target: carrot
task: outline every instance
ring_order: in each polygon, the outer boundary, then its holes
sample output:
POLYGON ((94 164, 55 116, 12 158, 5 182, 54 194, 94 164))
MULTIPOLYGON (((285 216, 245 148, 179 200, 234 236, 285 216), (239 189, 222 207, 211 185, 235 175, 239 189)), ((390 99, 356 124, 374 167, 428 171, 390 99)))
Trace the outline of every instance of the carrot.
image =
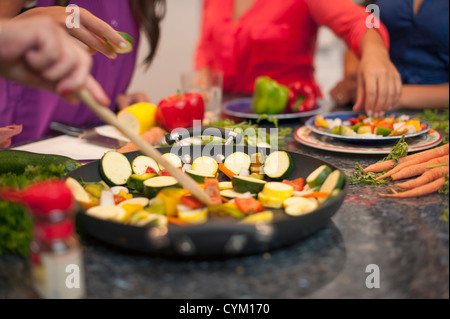
POLYGON ((236 175, 235 173, 226 167, 223 163, 219 163, 218 165, 218 169, 221 171, 227 176, 231 179, 234 175, 236 175))
MULTIPOLYGON (((158 126, 156 126, 141 134, 140 137, 142 138, 151 145, 155 145, 161 140, 165 133, 163 129, 158 126)), ((118 149, 117 148, 117 152, 124 153, 136 151, 140 150, 139 149, 134 143, 130 142, 118 149)))
POLYGON ((383 197, 400 198, 418 197, 434 193, 438 191, 444 184, 446 182, 446 178, 445 177, 441 177, 441 178, 435 180, 431 182, 415 188, 402 192, 400 192, 392 194, 386 194, 378 193, 378 195, 383 197))
MULTIPOLYGON (((449 144, 445 144, 445 145, 435 148, 410 155, 404 157, 399 159, 398 163, 399 165, 409 161, 416 160, 420 158, 428 158, 430 159, 434 157, 438 157, 449 154, 449 144), (430 157, 428 156, 433 155, 430 157)), ((395 164, 396 164, 394 160, 385 161, 373 164, 362 170, 364 173, 371 172, 380 172, 394 168, 395 164)))
POLYGON ((420 157, 415 158, 403 163, 399 164, 392 169, 386 173, 376 178, 375 180, 383 179, 384 178, 389 177, 398 172, 404 168, 408 166, 424 163, 437 157, 443 156, 438 153, 434 154, 435 153, 427 153, 420 157), (438 156, 434 156, 432 155, 436 155, 439 154, 438 156))
POLYGON ((449 161, 449 155, 439 157, 428 161, 426 162, 408 166, 393 174, 389 177, 393 180, 397 180, 418 176, 426 172, 428 166, 436 165, 437 164, 448 163, 449 161))
POLYGON ((301 196, 301 197, 310 198, 310 197, 315 198, 327 198, 329 195, 329 193, 325 192, 311 192, 313 193, 309 193, 301 196))
POLYGON ((449 172, 449 166, 442 166, 430 169, 425 172, 419 177, 418 178, 401 183, 394 185, 402 189, 412 189, 428 183, 433 181, 439 178, 444 174, 448 174, 449 172))

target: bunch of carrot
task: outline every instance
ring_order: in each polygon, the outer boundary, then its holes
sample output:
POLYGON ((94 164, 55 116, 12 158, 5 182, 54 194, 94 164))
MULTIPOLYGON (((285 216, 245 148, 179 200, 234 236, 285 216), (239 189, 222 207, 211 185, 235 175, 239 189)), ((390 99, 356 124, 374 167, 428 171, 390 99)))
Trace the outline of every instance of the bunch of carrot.
POLYGON ((415 178, 404 182, 395 184, 395 186, 403 190, 402 192, 396 192, 395 189, 393 194, 378 194, 381 196, 386 197, 403 198, 424 196, 438 191, 443 186, 446 181, 445 175, 449 175, 449 143, 439 147, 403 157, 396 162, 394 160, 390 160, 379 162, 369 166, 363 170, 364 173, 371 172, 378 173, 388 171, 375 179, 377 180, 389 177, 393 181, 411 178, 415 178))

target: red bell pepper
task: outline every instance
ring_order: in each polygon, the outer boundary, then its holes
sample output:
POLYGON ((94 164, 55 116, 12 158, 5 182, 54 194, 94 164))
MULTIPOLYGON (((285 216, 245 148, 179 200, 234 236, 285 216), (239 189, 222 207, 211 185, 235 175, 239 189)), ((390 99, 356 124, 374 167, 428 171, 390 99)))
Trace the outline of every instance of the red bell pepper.
POLYGON ((177 128, 189 128, 194 126, 193 120, 197 120, 202 121, 204 116, 204 101, 201 94, 194 92, 188 92, 190 93, 182 94, 178 93, 160 101, 155 115, 157 123, 163 128, 169 132, 177 128))
POLYGON ((310 84, 305 82, 300 81, 296 81, 288 84, 289 91, 289 95, 288 110, 293 113, 309 111, 313 110, 316 106, 316 99, 317 101, 315 90, 310 84))
POLYGON ((248 197, 250 198, 236 198, 234 199, 235 203, 239 210, 245 214, 251 214, 264 211, 264 207, 263 206, 259 201, 252 197, 248 197))
POLYGON ((204 189, 207 194, 211 199, 213 205, 217 205, 222 204, 222 198, 220 194, 219 183, 220 182, 216 179, 209 178, 205 178, 204 187, 204 189))

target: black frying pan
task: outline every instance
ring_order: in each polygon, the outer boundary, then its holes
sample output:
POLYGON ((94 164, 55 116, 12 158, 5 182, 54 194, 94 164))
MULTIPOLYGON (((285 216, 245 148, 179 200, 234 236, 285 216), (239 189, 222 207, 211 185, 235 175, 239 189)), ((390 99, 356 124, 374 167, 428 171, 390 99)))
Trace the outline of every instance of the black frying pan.
MULTIPOLYGON (((235 256, 259 253, 282 247, 296 242, 312 234, 325 225, 340 207, 346 195, 348 182, 346 181, 342 192, 317 210, 309 214, 296 217, 288 216, 281 210, 273 210, 275 214, 274 221, 267 225, 251 225, 237 224, 235 220, 223 218, 213 218, 204 224, 191 226, 179 226, 170 224, 166 227, 138 227, 104 220, 89 216, 83 212, 77 213, 77 224, 89 234, 101 240, 119 247, 156 255, 178 257, 225 258, 235 256)), ((181 157, 185 154, 189 154, 193 160, 199 156, 210 156, 214 157, 219 154, 226 156, 237 151, 242 151, 250 155, 258 151, 266 155, 276 150, 265 148, 247 147, 236 145, 190 145, 159 148, 160 153, 174 153, 181 157)), ((332 168, 338 169, 331 164, 322 160, 293 152, 288 152, 293 159, 294 167, 289 179, 308 176, 311 172, 321 165, 326 164, 332 168)), ((66 176, 87 182, 100 181, 99 161, 93 161, 71 172, 66 176)), ((130 161, 141 153, 136 151, 125 154, 130 161)), ((230 180, 220 173, 219 180, 230 180)), ((173 143, 176 139, 169 142, 173 143)))

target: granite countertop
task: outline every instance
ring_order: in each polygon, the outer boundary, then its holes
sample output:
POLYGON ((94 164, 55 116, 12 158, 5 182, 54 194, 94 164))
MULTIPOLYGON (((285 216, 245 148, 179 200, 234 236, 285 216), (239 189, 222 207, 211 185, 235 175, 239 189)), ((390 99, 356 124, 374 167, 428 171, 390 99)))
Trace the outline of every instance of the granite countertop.
MULTIPOLYGON (((305 239, 286 247, 254 255, 220 260, 204 260, 170 259, 132 252, 109 245, 89 236, 83 238, 85 272, 87 298, 146 298, 157 299, 188 298, 192 299, 233 298, 277 299, 310 298, 449 298, 449 223, 440 219, 444 203, 449 198, 444 195, 435 194, 416 199, 381 199, 376 193, 386 191, 386 186, 372 186, 360 184, 350 186, 345 200, 339 210, 324 227, 305 239), (378 266, 380 277, 380 288, 367 288, 366 280, 373 270, 368 269, 369 264, 378 266)), ((24 258, 9 255, 0 257, 0 298, 36 298, 30 287, 28 262, 24 258)), ((364 166, 380 159, 380 155, 371 155, 332 153, 310 148, 299 143, 291 136, 287 141, 287 149, 325 160, 347 172, 352 172, 357 160, 364 166)))

